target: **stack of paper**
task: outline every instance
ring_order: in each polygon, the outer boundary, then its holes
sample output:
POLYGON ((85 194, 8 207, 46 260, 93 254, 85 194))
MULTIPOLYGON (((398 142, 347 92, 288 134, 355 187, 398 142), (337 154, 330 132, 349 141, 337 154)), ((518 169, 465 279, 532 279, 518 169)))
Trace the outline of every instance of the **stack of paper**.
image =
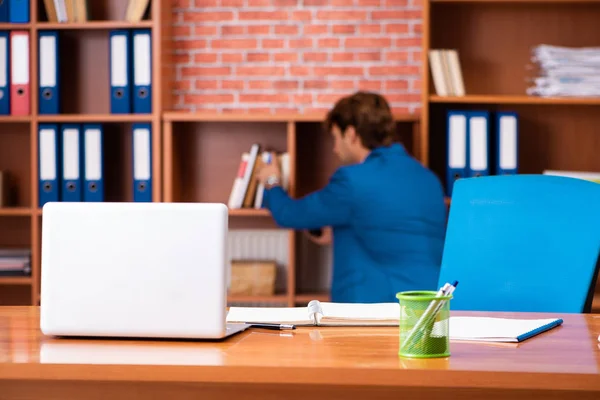
POLYGON ((528 94, 543 97, 559 96, 564 97, 593 97, 600 96, 600 47, 588 47, 572 48, 560 46, 540 45, 533 48, 532 59, 539 69, 539 74, 533 79, 534 85, 526 90, 528 94))

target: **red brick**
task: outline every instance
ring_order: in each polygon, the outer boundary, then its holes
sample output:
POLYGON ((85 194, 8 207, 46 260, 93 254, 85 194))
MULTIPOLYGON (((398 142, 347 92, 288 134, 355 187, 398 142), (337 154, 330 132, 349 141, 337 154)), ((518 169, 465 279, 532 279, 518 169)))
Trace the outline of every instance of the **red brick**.
POLYGON ((336 81, 332 81, 330 85, 333 90, 354 90, 356 86, 355 81, 351 80, 334 80, 336 81))
MULTIPOLYGON (((381 6, 383 1, 381 0, 358 0, 358 6, 381 6)), ((340 1, 342 0, 338 0, 340 1)))
POLYGON ((353 61, 355 57, 353 53, 336 53, 332 54, 332 61, 335 62, 340 62, 353 61))
POLYGON ((191 0, 171 0, 173 9, 187 9, 191 7, 191 0))
POLYGON ((274 89, 283 90, 297 89, 299 87, 299 83, 296 79, 292 81, 277 81, 273 82, 273 87, 274 89))
POLYGON ((340 93, 338 94, 319 94, 317 97, 317 102, 320 103, 327 103, 332 104, 334 103, 341 98, 347 95, 347 93, 340 93))
POLYGON ((354 21, 367 21, 367 12, 362 10, 322 10, 317 12, 317 19, 333 21, 347 21, 345 22, 354 21))
POLYGON ((204 80, 198 79, 194 81, 194 88, 198 90, 208 90, 210 89, 214 90, 218 89, 219 83, 218 81, 212 79, 208 80, 204 80))
POLYGON ((183 15, 183 20, 186 22, 202 22, 213 21, 218 22, 232 20, 234 16, 233 12, 229 11, 210 12, 196 11, 187 11, 181 15, 183 15))
POLYGON ((231 74, 231 67, 181 67, 181 75, 185 77, 198 77, 210 75, 217 76, 227 76, 231 74))
POLYGON ((363 25, 359 25, 359 33, 362 34, 377 34, 381 33, 382 29, 382 25, 380 24, 367 24, 363 25))
POLYGON ((192 29, 192 25, 178 25, 172 27, 172 36, 176 38, 178 37, 182 37, 191 36, 192 29))
POLYGON ((392 39, 383 37, 374 38, 364 37, 354 37, 346 39, 345 44, 346 48, 386 48, 391 46, 392 39))
POLYGON ((303 60, 307 62, 322 62, 327 61, 328 57, 328 53, 322 52, 305 52, 303 55, 303 60))
POLYGON ((335 75, 350 76, 348 75, 362 76, 364 73, 364 68, 357 66, 340 67, 332 66, 320 66, 314 68, 315 75, 320 77, 330 75, 335 75))
POLYGON ((312 19, 312 15, 310 11, 306 11, 302 10, 304 11, 293 11, 291 14, 291 18, 292 20, 305 21, 309 21, 312 19))
POLYGON ((221 83, 221 87, 222 89, 235 90, 240 90, 244 89, 244 84, 246 83, 242 80, 223 80, 219 83, 221 83))
POLYGON ((420 38, 397 38, 395 41, 395 46, 398 47, 421 47, 422 43, 422 39, 420 38))
POLYGON ((184 91, 182 90, 188 91, 192 89, 192 81, 188 79, 184 80, 178 80, 173 82, 173 90, 178 91, 184 91))
POLYGON ((275 34, 290 35, 297 35, 299 31, 299 30, 298 26, 292 25, 278 25, 276 26, 275 27, 275 34))
POLYGON ((194 28, 194 34, 197 36, 208 36, 217 35, 218 30, 216 26, 212 26, 196 25, 194 28))
POLYGON ((221 34, 224 35, 242 35, 246 32, 243 26, 228 26, 226 25, 221 27, 221 34))
POLYGON ((384 89, 385 91, 402 90, 407 90, 409 86, 407 81, 405 80, 391 80, 385 82, 384 89))
POLYGON ((387 24, 385 27, 385 32, 389 34, 404 34, 409 32, 409 25, 406 23, 394 23, 392 24, 387 24))
MULTIPOLYGON (((251 7, 261 7, 270 6, 271 4, 271 0, 248 0, 248 6, 251 7)), ((240 5, 243 6, 244 6, 244 4, 240 5)))
POLYGON ((214 49, 243 49, 256 48, 258 45, 258 41, 255 39, 246 39, 236 38, 234 39, 215 39, 211 41, 211 47, 214 49))
POLYGON ((354 25, 334 25, 332 29, 334 34, 354 34, 356 31, 356 26, 354 25))
POLYGON ((316 45, 320 48, 338 48, 340 45, 340 39, 336 38, 320 38, 322 39, 318 39, 318 45, 316 45))
POLYGON ((236 74, 239 76, 283 76, 285 73, 285 68, 278 66, 242 66, 244 65, 236 67, 236 74))
POLYGON ((240 11, 238 14, 238 20, 269 20, 273 21, 278 20, 287 20, 288 14, 286 11, 240 11))
POLYGON ((246 57, 246 61, 251 62, 268 62, 270 59, 270 54, 268 53, 248 53, 246 57))
POLYGON ((405 51, 389 51, 385 53, 384 59, 385 61, 398 62, 405 62, 409 60, 409 52, 405 51))
POLYGON ((262 39, 261 43, 261 47, 267 49, 280 49, 285 48, 285 41, 282 39, 262 39))
MULTIPOLYGON (((327 25, 319 25, 305 24, 303 27, 303 31, 305 35, 315 35, 324 34, 328 33, 329 26, 327 25)), ((334 29, 334 33, 341 33, 339 32, 335 32, 335 30, 334 29)))
POLYGON ((381 59, 381 53, 379 52, 364 52, 360 53, 356 53, 356 60, 361 61, 380 61, 381 59))
POLYGON ((289 95, 280 93, 269 94, 265 93, 255 94, 246 94, 242 93, 239 97, 239 101, 245 103, 262 103, 266 102, 273 103, 284 103, 289 101, 289 95))
MULTIPOLYGON (((241 7, 245 6, 245 1, 243 0, 220 0, 220 5, 223 7, 241 7)), ((197 1, 196 3, 196 7, 198 7, 197 1)))
POLYGON ((312 67, 302 66, 289 66, 289 71, 292 76, 314 76, 314 72, 312 67))
POLYGON ((272 28, 268 25, 249 25, 247 28, 249 36, 250 35, 265 35, 270 34, 272 28))
POLYGON ((173 46, 174 50, 191 50, 202 49, 206 48, 206 44, 207 44, 205 40, 191 39, 187 40, 178 40, 174 41, 173 46))
POLYGON ((392 76, 405 75, 415 75, 419 73, 418 67, 414 66, 405 66, 388 65, 384 66, 379 66, 369 67, 369 75, 388 75, 392 76))
POLYGON ((300 39, 290 39, 289 42, 289 48, 293 49, 300 48, 312 48, 313 46, 313 40, 311 39, 304 38, 300 39))
POLYGON ((384 11, 373 11, 371 15, 372 20, 396 20, 413 19, 417 19, 422 17, 422 12, 419 10, 388 10, 384 11))
POLYGON ((272 87, 273 82, 272 81, 258 80, 247 81, 247 85, 250 90, 267 89, 271 89, 272 87))
MULTIPOLYGON (((384 6, 387 7, 404 7, 408 6, 409 0, 384 0, 384 6)), ((415 0, 411 0, 413 1, 415 0)))
POLYGON ((296 53, 278 53, 274 54, 274 61, 277 62, 297 62, 298 60, 298 54, 296 53))
POLYGON ((227 63, 239 63, 243 61, 243 54, 239 53, 225 53, 221 55, 222 62, 227 63))
POLYGON ((213 63, 217 62, 218 57, 218 53, 201 53, 197 54, 194 54, 194 62, 197 63, 213 63))
POLYGON ((219 0, 194 0, 194 3, 195 7, 199 8, 203 8, 216 7, 219 5, 219 0))
POLYGON ((295 94, 297 95, 293 95, 292 101, 295 103, 302 104, 308 104, 312 103, 312 96, 309 94, 295 94))
POLYGON ((305 82, 304 80, 303 88, 306 89, 324 89, 328 88, 329 84, 327 80, 306 80, 305 82))
POLYGON ((299 0, 273 0, 273 6, 278 7, 290 7, 295 6, 293 7, 299 6, 299 0))
POLYGON ((358 88, 359 90, 372 91, 381 91, 381 90, 383 86, 381 81, 372 81, 360 80, 358 83, 358 88))
POLYGON ((183 96, 185 103, 198 104, 228 103, 234 101, 234 94, 186 94, 183 96))

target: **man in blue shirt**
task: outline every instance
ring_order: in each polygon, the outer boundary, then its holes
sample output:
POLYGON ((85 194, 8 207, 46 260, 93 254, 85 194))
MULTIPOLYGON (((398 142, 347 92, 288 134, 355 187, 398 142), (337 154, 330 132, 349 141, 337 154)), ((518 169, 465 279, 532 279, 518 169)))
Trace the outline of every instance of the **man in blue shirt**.
POLYGON ((263 167, 258 173, 258 178, 265 186, 265 203, 277 224, 286 228, 311 230, 323 228, 323 236, 314 240, 326 244, 331 234, 334 260, 331 294, 331 301, 356 303, 395 302, 397 292, 408 290, 436 290, 445 236, 446 212, 443 189, 437 177, 407 153, 403 146, 393 141, 396 131, 394 118, 387 101, 376 93, 358 92, 337 102, 327 116, 326 127, 334 140, 334 151, 344 165, 336 170, 324 188, 299 199, 292 199, 280 186, 280 172, 276 163, 263 167))

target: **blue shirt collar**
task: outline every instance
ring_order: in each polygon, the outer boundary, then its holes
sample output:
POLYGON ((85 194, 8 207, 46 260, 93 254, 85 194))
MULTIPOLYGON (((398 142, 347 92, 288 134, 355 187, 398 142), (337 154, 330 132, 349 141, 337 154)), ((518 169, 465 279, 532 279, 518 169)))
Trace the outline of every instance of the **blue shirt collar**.
POLYGON ((406 155, 406 151, 403 145, 399 143, 394 143, 388 146, 383 146, 373 149, 369 154, 365 160, 366 161, 372 158, 383 156, 393 153, 401 155, 406 155))

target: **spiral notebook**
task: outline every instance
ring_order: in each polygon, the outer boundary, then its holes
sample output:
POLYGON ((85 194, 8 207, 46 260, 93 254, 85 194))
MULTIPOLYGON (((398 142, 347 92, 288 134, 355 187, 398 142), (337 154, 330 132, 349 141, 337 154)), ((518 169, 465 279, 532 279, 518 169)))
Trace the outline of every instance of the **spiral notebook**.
POLYGON ((372 304, 354 303, 343 303, 321 302, 317 300, 311 300, 306 307, 230 307, 227 317, 227 322, 246 323, 272 323, 293 324, 299 326, 398 326, 399 314, 399 303, 376 303, 372 304))

